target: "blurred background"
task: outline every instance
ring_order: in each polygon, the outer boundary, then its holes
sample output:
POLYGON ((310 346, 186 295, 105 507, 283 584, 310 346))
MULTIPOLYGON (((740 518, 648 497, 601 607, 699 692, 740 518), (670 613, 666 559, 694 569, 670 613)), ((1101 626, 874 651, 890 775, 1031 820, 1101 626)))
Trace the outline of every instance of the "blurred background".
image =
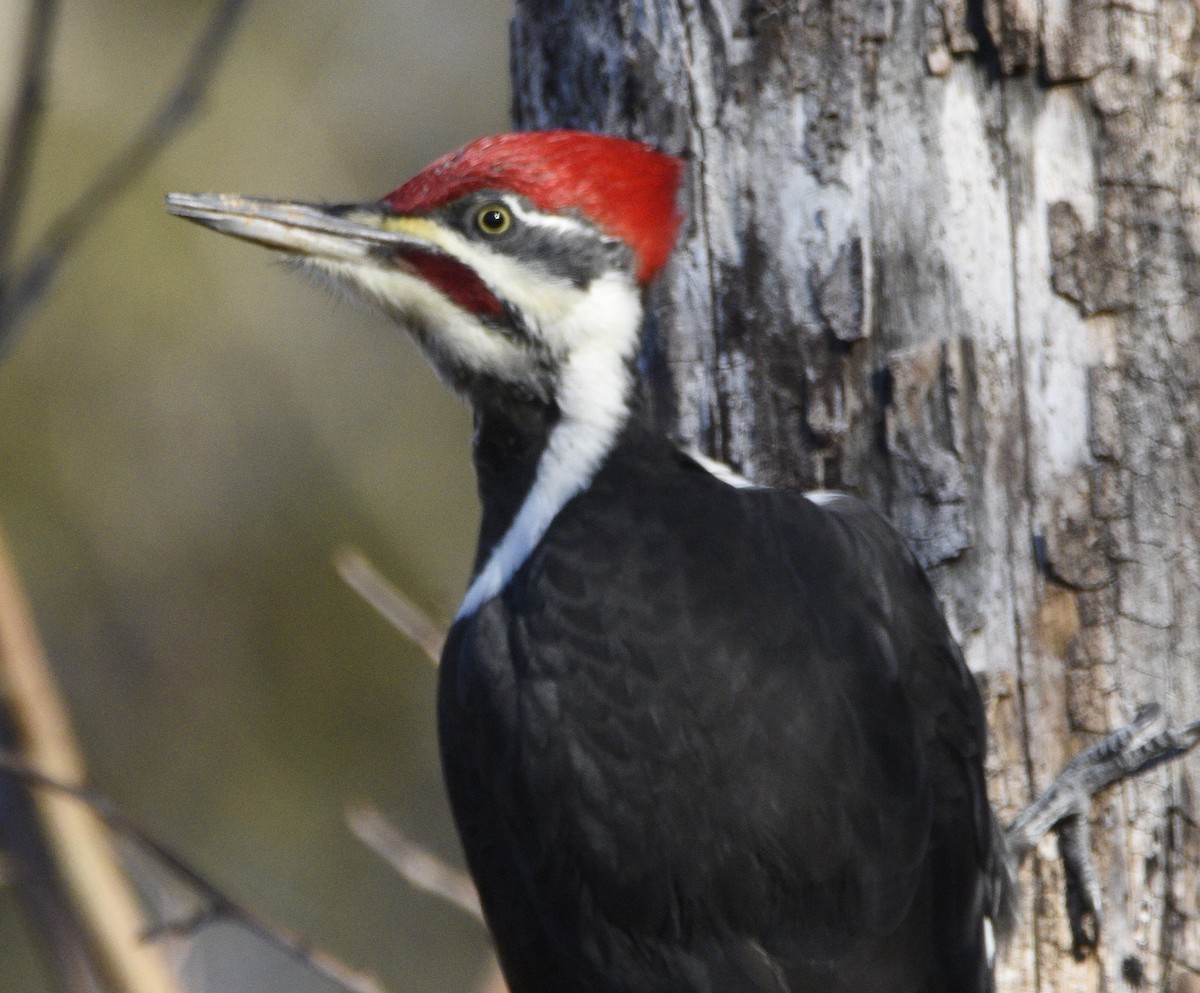
MULTIPOLYGON (((342 544, 356 545, 436 619, 448 621, 466 584, 477 518, 466 411, 437 384, 410 343, 388 323, 298 278, 264 252, 170 217, 161 209, 164 191, 228 191, 331 200, 374 199, 443 152, 507 124, 509 0, 367 0, 351 3, 253 1, 197 120, 80 245, 0 370, 0 515, 98 785, 139 822, 242 900, 378 976, 393 990, 451 992, 473 988, 486 959, 480 928, 457 911, 412 890, 346 831, 342 814, 356 800, 374 801, 413 837, 458 864, 459 855, 436 766, 433 667, 336 577, 330 555, 342 544)), ((63 5, 54 46, 48 103, 21 245, 77 194, 162 98, 214 6, 189 0, 88 0, 63 5)), ((213 991, 324 991, 332 988, 253 940, 221 927, 204 943, 194 967, 213 991)), ((48 991, 40 961, 9 892, 0 887, 0 991, 48 991)), ((27 15, 26 0, 0 0, 0 109, 8 120, 27 15)))

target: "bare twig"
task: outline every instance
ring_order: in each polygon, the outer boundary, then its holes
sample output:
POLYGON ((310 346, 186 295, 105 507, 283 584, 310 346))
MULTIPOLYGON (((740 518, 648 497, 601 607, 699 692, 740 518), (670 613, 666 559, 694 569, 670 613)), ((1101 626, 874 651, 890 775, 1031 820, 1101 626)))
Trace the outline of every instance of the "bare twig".
MULTIPOLYGON (((51 842, 37 805, 27 786, 16 777, 0 773, 0 889, 10 887, 26 918, 31 935, 39 941, 53 975, 52 988, 60 993, 104 993, 105 987, 100 961, 83 920, 56 865, 51 842)), ((10 708, 0 704, 0 747, 18 748, 10 708)))
POLYGON ((195 43, 177 85, 125 147, 104 167, 90 186, 60 214, 39 239, 0 299, 0 360, 11 347, 18 326, 30 307, 44 296, 65 257, 115 199, 140 176, 196 112, 212 80, 247 0, 223 0, 203 34, 195 43))
POLYGON ((436 667, 439 663, 445 640, 445 631, 378 571, 359 550, 351 548, 342 548, 334 554, 334 563, 340 577, 394 627, 420 647, 436 667))
POLYGON ((26 36, 19 79, 19 90, 9 128, 0 175, 0 300, 5 296, 4 289, 8 281, 8 267, 25 198, 30 164, 36 145, 50 61, 50 45, 58 10, 58 0, 34 0, 30 7, 28 32, 26 36))
MULTIPOLYGON (((485 926, 477 889, 468 875, 450 866, 432 852, 409 839, 374 807, 368 804, 363 804, 347 812, 347 820, 352 830, 360 840, 389 863, 410 885, 444 900, 485 926)), ((493 950, 474 989, 475 993, 508 993, 508 988, 493 950)))
MULTIPOLYGON (((112 848, 108 834, 90 811, 56 797, 39 797, 37 806, 40 820, 54 852, 55 861, 70 898, 106 968, 116 975, 122 988, 137 993, 178 993, 179 987, 160 949, 146 947, 137 937, 145 922, 140 903, 112 848)), ((0 534, 0 685, 15 728, 15 736, 28 759, 59 780, 76 783, 84 778, 84 765, 65 706, 52 675, 23 589, 0 534)))
POLYGON ((416 888, 439 897, 483 923, 483 917, 476 888, 468 875, 452 867, 423 847, 411 841, 373 806, 364 804, 347 812, 347 821, 352 830, 361 841, 383 858, 407 881, 416 888))
POLYGON ((385 993, 384 988, 372 977, 347 965, 288 929, 269 920, 239 903, 126 815, 103 795, 92 789, 63 782, 42 772, 12 753, 0 751, 0 768, 36 785, 62 793, 77 800, 98 817, 114 832, 154 858, 170 872, 196 892, 207 905, 205 909, 182 920, 167 922, 145 930, 144 937, 153 937, 165 934, 190 936, 203 927, 218 920, 236 923, 299 962, 352 993, 385 993))

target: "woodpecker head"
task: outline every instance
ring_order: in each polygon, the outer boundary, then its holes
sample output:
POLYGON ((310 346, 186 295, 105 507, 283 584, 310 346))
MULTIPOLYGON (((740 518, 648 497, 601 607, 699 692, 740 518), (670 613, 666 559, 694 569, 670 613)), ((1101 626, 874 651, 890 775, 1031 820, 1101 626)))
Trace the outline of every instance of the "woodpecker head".
POLYGON ((169 194, 167 210, 219 230, 297 256, 307 265, 384 309, 411 330, 441 376, 476 405, 499 393, 570 407, 572 392, 591 390, 586 380, 622 377, 636 351, 642 316, 640 291, 667 261, 680 223, 676 202, 682 163, 635 141, 577 132, 510 133, 478 140, 437 161, 383 199, 369 204, 329 206, 236 196, 169 194))

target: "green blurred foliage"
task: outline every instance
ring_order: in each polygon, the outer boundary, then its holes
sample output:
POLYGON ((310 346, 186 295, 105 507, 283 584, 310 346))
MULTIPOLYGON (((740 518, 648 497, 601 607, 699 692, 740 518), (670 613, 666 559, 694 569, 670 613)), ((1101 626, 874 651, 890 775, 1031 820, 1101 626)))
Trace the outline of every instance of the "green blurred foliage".
MULTIPOLYGON (((486 948, 477 927, 456 912, 412 891, 345 831, 341 815, 349 802, 372 799, 413 835, 457 862, 458 854, 437 771, 431 666, 336 578, 329 556, 341 543, 355 544, 437 618, 448 619, 466 582, 477 517, 466 411, 433 380, 409 341, 382 318, 331 298, 262 252, 165 215, 163 192, 217 190, 336 200, 374 199, 445 150, 506 125, 508 0, 398 0, 335 4, 273 0, 252 5, 198 121, 82 242, 0 372, 0 520, 9 535, 98 785, 151 830, 244 900, 381 977, 393 991, 466 991, 476 978, 486 948)), ((97 0, 64 4, 23 245, 79 191, 160 99, 213 6, 184 0, 97 0)), ((210 990, 313 991, 330 989, 252 941, 220 928, 204 942, 191 966, 210 990)), ((0 890, 0 990, 39 991, 47 988, 10 894, 0 890)), ((0 0, 0 108, 11 107, 26 0, 0 0)))

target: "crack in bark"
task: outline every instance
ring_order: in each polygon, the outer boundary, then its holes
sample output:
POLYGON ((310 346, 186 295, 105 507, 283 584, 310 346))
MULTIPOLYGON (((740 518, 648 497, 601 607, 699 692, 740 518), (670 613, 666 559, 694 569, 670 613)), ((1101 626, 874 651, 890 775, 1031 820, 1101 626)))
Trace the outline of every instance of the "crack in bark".
MULTIPOLYGON (((701 120, 698 91, 701 84, 695 77, 696 49, 691 21, 696 7, 690 0, 677 0, 687 55, 685 64, 688 83, 688 100, 692 125, 691 135, 698 148, 698 154, 693 157, 695 181, 699 187, 697 198, 700 206, 697 222, 700 229, 708 282, 708 303, 714 326, 714 349, 709 370, 709 382, 715 384, 720 382, 719 356, 723 337, 722 333, 713 245, 708 225, 709 213, 706 134, 704 124, 701 120)), ((714 402, 708 396, 702 399, 708 410, 702 413, 702 425, 707 422, 709 451, 724 461, 730 461, 727 440, 728 411, 723 400, 724 393, 718 389, 714 402)))

